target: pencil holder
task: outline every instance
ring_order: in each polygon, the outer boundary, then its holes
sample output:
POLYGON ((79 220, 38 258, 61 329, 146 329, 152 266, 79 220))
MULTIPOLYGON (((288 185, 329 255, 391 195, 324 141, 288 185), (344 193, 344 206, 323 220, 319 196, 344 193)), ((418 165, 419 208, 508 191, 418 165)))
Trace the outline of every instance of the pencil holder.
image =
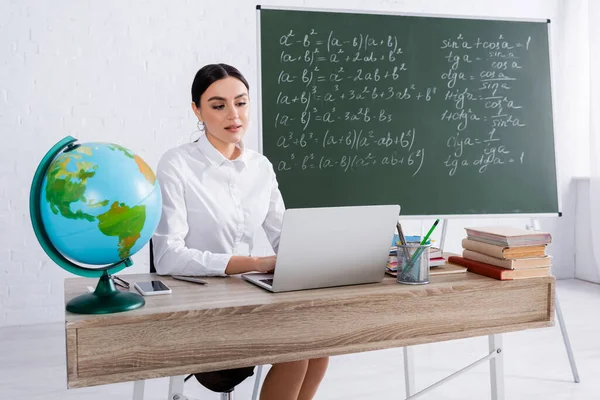
POLYGON ((429 260, 429 251, 430 245, 410 244, 404 245, 397 244, 397 256, 398 260, 397 269, 397 282, 404 284, 425 284, 429 283, 429 273, 430 269, 429 260))

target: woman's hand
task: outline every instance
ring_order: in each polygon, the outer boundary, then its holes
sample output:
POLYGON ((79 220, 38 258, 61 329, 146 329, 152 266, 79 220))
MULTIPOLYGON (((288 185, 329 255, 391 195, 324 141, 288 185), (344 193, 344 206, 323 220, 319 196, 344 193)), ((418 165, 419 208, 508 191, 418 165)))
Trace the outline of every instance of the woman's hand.
POLYGON ((271 272, 275 269, 276 256, 258 257, 232 256, 224 272, 229 275, 233 275, 242 273, 258 271, 258 272, 265 273, 271 272))
POLYGON ((268 273, 272 272, 275 268, 276 260, 276 256, 268 256, 266 257, 258 257, 257 268, 256 266, 257 271, 264 273, 268 273))

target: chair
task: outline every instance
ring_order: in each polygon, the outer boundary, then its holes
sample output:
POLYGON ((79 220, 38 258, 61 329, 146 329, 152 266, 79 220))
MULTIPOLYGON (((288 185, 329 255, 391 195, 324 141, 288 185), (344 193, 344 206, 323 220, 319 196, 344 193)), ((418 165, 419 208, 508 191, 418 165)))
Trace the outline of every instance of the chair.
MULTIPOLYGON (((214 380, 215 376, 213 371, 207 373, 191 374, 186 377, 182 376, 178 376, 170 377, 169 388, 169 395, 168 400, 186 400, 187 398, 182 394, 183 390, 183 386, 185 382, 195 375, 198 381, 205 387, 210 390, 220 393, 221 400, 233 400, 235 386, 230 388, 224 387, 214 380)), ((260 385, 260 381, 263 365, 257 367, 255 374, 255 382, 252 396, 252 400, 257 400, 260 385)), ((144 381, 137 381, 134 385, 134 391, 133 400, 143 400, 144 386, 144 381)), ((150 273, 156 273, 154 261, 153 248, 152 240, 149 241, 150 263, 150 273)), ((245 378, 239 382, 245 380, 245 378)))

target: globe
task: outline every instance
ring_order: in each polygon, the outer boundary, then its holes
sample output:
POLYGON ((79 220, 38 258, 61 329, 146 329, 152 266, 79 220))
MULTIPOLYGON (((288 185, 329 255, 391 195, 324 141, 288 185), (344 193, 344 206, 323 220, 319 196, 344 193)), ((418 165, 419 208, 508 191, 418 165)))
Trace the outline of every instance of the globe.
POLYGON ((30 213, 36 237, 47 254, 61 267, 72 273, 86 277, 100 277, 95 293, 90 293, 77 297, 67 304, 67 311, 82 313, 104 313, 125 311, 143 306, 144 298, 134 293, 115 290, 111 275, 133 264, 130 258, 148 243, 160 220, 162 201, 159 184, 153 171, 145 161, 131 150, 117 144, 96 142, 78 144, 70 135, 58 143, 47 153, 38 167, 32 183, 30 194, 30 213))

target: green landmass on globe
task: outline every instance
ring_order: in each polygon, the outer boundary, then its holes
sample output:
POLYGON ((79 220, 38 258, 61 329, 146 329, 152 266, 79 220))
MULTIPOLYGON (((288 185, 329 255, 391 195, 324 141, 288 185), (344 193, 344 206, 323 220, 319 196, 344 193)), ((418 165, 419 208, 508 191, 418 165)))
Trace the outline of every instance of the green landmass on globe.
MULTIPOLYGON (((146 205, 130 206, 122 202, 114 201, 110 206, 109 210, 96 216, 92 215, 81 210, 73 211, 72 206, 77 203, 83 203, 89 208, 104 207, 109 204, 109 200, 105 199, 99 201, 86 198, 86 189, 89 180, 93 179, 99 166, 91 162, 82 160, 82 155, 91 156, 94 149, 88 146, 79 146, 69 152, 59 155, 47 172, 46 198, 52 212, 56 215, 60 213, 64 218, 73 219, 82 219, 92 222, 97 222, 98 229, 106 236, 113 236, 118 238, 118 252, 120 257, 124 259, 130 256, 132 247, 140 237, 146 218, 146 205), (76 171, 69 171, 67 167, 73 161, 76 167, 76 171)), ((120 151, 136 162, 139 170, 150 184, 155 185, 156 177, 150 167, 140 158, 122 146, 111 144, 108 148, 114 151, 120 151)))

